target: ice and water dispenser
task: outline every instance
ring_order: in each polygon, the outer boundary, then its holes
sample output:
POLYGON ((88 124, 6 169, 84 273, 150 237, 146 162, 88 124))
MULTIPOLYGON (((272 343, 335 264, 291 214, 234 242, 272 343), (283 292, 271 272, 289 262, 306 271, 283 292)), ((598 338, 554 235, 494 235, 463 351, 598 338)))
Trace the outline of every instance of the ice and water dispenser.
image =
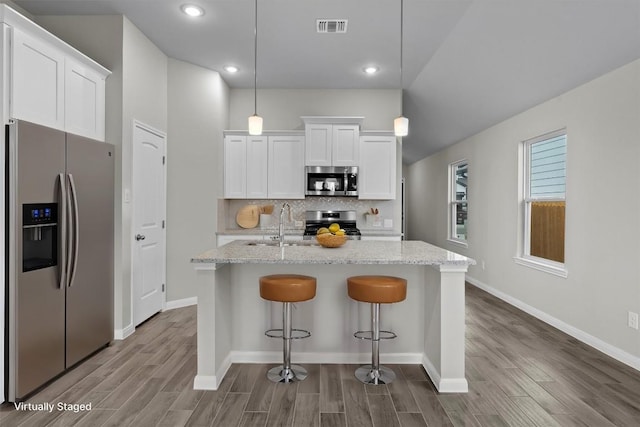
POLYGON ((49 203, 45 204, 23 204, 23 272, 45 268, 57 265, 58 235, 58 227, 57 220, 58 214, 57 203, 49 203))

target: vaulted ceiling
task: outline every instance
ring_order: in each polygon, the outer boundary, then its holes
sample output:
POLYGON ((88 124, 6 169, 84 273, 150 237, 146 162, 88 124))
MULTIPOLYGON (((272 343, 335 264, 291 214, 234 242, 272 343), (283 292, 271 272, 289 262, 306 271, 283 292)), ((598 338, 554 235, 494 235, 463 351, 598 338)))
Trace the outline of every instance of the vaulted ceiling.
MULTIPOLYGON (((516 114, 634 60, 640 58, 640 0, 404 0, 403 61, 404 114, 410 119, 410 134, 403 142, 403 160, 411 163, 516 114)), ((258 87, 263 88, 326 88, 395 89, 400 87, 400 0, 258 0, 258 87), (317 34, 316 19, 348 19, 347 33, 317 34), (362 68, 368 65, 379 66, 379 72, 372 76, 365 75, 362 68)), ((254 1, 246 0, 13 0, 32 15, 123 14, 169 56, 219 71, 231 88, 253 87, 254 1), (180 12, 183 3, 197 4, 205 10, 204 16, 192 19, 180 12), (229 64, 237 65, 241 71, 232 75, 222 69, 229 64)))

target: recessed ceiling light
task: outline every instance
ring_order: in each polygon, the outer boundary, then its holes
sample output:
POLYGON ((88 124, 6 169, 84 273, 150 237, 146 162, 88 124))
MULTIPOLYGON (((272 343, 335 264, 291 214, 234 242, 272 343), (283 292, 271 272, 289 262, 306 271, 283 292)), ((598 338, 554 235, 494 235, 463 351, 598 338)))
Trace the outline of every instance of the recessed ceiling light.
POLYGON ((239 68, 235 66, 231 65, 227 65, 229 66, 224 66, 224 70, 230 73, 235 73, 239 71, 239 68))
POLYGON ((375 66, 368 66, 363 69, 363 70, 366 74, 371 75, 377 73, 379 70, 379 68, 375 66))
POLYGON ((199 17, 203 15, 204 15, 204 11, 201 7, 194 5, 189 4, 185 4, 181 6, 181 10, 186 14, 189 16, 194 17, 199 17))

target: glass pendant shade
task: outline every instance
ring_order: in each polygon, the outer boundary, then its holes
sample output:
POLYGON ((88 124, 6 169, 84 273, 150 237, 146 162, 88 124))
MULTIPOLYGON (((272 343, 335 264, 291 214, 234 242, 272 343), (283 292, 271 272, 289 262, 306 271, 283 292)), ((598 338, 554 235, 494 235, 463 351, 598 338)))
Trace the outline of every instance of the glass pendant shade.
POLYGON ((408 118, 402 116, 398 117, 394 120, 394 130, 395 136, 400 136, 400 137, 409 135, 408 134, 409 125, 409 121, 408 118))
POLYGON ((262 135, 263 121, 262 117, 257 115, 256 113, 248 118, 248 130, 250 135, 262 135))

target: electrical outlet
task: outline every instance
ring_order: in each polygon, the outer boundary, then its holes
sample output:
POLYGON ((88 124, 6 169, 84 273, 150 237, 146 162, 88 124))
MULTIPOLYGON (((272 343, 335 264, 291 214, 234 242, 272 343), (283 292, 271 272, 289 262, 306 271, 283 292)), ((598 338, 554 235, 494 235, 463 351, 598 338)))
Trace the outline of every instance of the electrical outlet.
POLYGON ((628 326, 631 328, 638 330, 639 328, 639 322, 638 313, 633 312, 629 311, 628 314, 628 326))
POLYGON ((481 266, 482 270, 485 270, 485 262, 483 259, 481 262, 481 266))

